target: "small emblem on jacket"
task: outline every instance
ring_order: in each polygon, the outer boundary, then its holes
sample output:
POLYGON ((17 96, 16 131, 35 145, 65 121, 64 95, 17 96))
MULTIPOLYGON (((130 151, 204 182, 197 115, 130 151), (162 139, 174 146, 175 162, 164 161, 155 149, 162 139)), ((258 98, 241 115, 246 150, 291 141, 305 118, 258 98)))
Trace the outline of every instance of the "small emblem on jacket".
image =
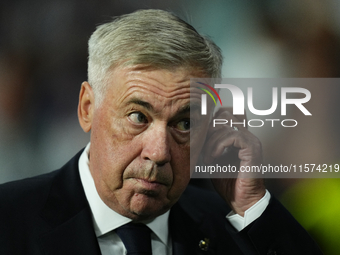
POLYGON ((207 251, 209 246, 209 240, 208 238, 204 238, 204 240, 201 240, 199 243, 199 248, 203 251, 207 251))

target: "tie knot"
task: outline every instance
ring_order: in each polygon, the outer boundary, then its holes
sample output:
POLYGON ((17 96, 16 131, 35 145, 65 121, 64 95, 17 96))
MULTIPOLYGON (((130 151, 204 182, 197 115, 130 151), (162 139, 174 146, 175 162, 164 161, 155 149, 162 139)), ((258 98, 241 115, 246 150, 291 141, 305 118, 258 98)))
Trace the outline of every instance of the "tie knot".
POLYGON ((115 231, 121 239, 124 244, 125 247, 128 255, 151 255, 152 253, 151 242, 151 235, 150 237, 151 230, 144 224, 138 223, 134 223, 130 222, 130 223, 124 225, 116 229, 115 231))

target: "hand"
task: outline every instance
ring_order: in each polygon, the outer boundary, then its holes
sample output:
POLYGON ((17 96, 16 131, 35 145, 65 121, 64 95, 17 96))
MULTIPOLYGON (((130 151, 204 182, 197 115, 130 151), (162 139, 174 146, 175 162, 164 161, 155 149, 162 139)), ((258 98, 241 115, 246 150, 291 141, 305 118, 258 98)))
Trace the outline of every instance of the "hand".
MULTIPOLYGON (((237 166, 238 170, 242 167, 251 166, 260 166, 262 162, 262 148, 261 143, 258 138, 248 131, 248 129, 241 124, 234 125, 238 130, 233 129, 230 125, 231 118, 235 122, 243 122, 247 123, 245 116, 234 116, 230 113, 233 109, 229 108, 220 108, 215 114, 214 119, 227 119, 230 123, 223 125, 218 125, 214 128, 212 124, 210 125, 205 146, 204 153, 205 157, 204 161, 207 163, 214 163, 222 161, 237 166), (226 147, 228 151, 224 154, 226 147)), ((263 197, 265 193, 264 183, 263 179, 255 178, 247 173, 238 172, 237 178, 226 178, 220 179, 212 178, 211 180, 216 190, 225 200, 237 214, 244 216, 244 212, 248 209, 263 197)))

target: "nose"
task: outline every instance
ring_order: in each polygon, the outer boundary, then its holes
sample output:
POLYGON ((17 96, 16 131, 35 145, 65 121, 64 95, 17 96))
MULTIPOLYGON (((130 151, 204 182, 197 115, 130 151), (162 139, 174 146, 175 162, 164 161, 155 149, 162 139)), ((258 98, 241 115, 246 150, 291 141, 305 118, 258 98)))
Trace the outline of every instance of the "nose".
POLYGON ((155 125, 144 133, 143 142, 143 148, 141 156, 145 160, 150 160, 154 162, 159 166, 161 166, 167 163, 171 160, 170 147, 170 135, 167 129, 167 125, 155 125))

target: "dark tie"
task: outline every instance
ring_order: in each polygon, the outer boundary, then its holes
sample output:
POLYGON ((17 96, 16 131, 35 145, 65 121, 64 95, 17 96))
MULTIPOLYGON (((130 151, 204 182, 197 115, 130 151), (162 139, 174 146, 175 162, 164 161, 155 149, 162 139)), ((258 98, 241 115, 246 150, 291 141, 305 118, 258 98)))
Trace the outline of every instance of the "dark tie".
POLYGON ((121 239, 127 251, 127 255, 152 255, 151 241, 151 237, 150 234, 151 230, 144 224, 136 223, 128 223, 116 229, 115 231, 121 239))

